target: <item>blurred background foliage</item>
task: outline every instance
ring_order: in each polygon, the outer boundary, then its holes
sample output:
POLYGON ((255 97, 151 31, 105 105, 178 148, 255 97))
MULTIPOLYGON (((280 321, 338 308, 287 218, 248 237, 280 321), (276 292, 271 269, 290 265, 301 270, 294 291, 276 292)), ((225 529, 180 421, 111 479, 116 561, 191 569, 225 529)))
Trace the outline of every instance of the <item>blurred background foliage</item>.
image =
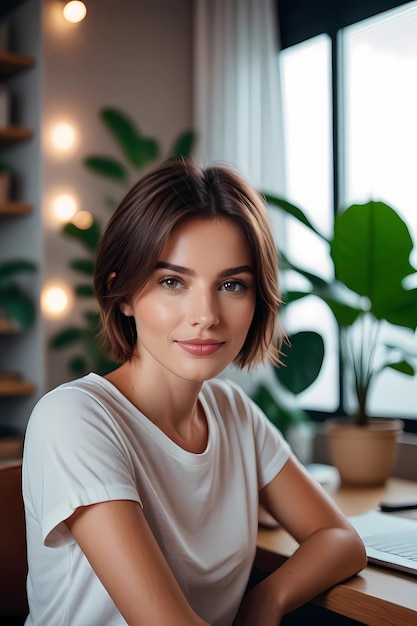
MULTIPOLYGON (((93 292, 93 273, 95 252, 103 227, 97 217, 93 216, 91 225, 85 229, 78 227, 74 222, 68 222, 62 229, 62 235, 77 242, 83 251, 85 256, 70 261, 70 268, 80 276, 80 281, 74 288, 75 298, 87 301, 87 307, 82 314, 82 322, 62 329, 50 338, 50 346, 54 349, 69 351, 67 366, 70 377, 79 377, 91 371, 104 375, 118 365, 109 358, 98 337, 99 327, 99 315, 93 292)), ((136 123, 123 112, 115 108, 106 107, 99 111, 100 119, 116 144, 120 154, 119 158, 102 155, 91 155, 84 159, 84 165, 92 173, 120 185, 121 192, 119 198, 107 197, 104 202, 110 212, 114 211, 120 200, 147 169, 161 161, 190 157, 196 140, 195 133, 191 130, 186 130, 177 137, 167 154, 163 156, 160 144, 157 139, 144 135, 136 123)))

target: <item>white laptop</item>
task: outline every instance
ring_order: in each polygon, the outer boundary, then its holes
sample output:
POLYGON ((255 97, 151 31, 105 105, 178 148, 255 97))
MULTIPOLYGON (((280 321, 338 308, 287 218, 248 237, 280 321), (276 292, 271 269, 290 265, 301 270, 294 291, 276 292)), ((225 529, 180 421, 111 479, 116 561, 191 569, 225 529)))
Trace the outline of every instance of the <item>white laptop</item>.
POLYGON ((417 575, 417 520, 403 517, 389 513, 383 513, 374 509, 364 514, 348 518, 364 542, 369 562, 405 572, 410 574, 417 575))

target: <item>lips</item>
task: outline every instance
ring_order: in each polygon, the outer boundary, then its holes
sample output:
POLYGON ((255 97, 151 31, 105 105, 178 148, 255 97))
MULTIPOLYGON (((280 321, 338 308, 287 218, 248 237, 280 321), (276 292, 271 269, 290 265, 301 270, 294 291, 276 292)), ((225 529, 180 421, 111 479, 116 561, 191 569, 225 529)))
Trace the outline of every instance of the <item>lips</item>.
POLYGON ((178 346, 182 348, 185 351, 194 356, 203 357, 209 356, 213 354, 223 346, 225 342, 214 340, 192 339, 194 340, 178 341, 176 342, 178 346))

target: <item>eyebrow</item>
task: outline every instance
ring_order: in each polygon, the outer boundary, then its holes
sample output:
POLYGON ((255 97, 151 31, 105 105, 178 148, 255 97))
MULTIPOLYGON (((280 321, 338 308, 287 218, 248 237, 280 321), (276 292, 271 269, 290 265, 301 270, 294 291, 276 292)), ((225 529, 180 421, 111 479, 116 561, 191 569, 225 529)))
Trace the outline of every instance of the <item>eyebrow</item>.
MULTIPOLYGON (((156 264, 156 269, 167 269, 184 275, 191 276, 195 276, 196 272, 189 268, 173 264, 166 262, 161 261, 156 264)), ((252 268, 248 265, 242 265, 240 266, 234 267, 223 270, 219 273, 219 277, 227 277, 238 274, 243 273, 248 273, 253 274, 254 272, 252 268)))

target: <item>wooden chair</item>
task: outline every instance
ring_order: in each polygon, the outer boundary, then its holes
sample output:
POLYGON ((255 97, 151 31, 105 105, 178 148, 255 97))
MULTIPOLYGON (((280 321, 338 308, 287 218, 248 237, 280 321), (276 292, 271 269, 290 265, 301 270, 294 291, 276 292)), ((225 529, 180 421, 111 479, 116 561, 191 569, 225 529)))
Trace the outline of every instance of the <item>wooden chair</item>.
POLYGON ((17 463, 10 465, 0 465, 0 625, 5 626, 19 626, 23 624, 28 612, 28 607, 26 593, 26 586, 27 564, 25 522, 21 483, 21 464, 17 463))

